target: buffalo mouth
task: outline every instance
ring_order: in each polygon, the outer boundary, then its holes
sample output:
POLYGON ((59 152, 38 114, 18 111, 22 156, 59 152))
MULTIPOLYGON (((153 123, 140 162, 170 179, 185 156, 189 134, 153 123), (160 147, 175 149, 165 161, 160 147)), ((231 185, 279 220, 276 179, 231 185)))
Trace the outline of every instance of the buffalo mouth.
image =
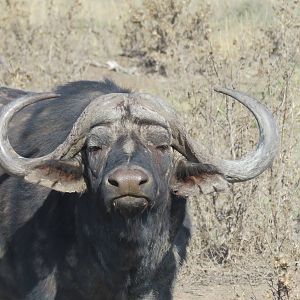
POLYGON ((115 197, 112 201, 112 205, 115 211, 119 211, 118 212, 125 217, 132 217, 142 213, 146 210, 149 205, 149 201, 148 198, 140 196, 132 195, 127 195, 116 198, 115 197))

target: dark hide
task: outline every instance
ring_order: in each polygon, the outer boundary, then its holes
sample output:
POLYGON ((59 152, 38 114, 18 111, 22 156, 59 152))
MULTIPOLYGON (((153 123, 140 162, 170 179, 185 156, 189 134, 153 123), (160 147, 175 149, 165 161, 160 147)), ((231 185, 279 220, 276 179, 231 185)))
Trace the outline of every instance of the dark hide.
MULTIPOLYGON (((85 175, 88 180, 88 189, 84 194, 58 192, 27 183, 23 180, 9 176, 0 171, 0 300, 71 300, 79 300, 172 299, 172 287, 178 267, 186 257, 186 249, 190 236, 190 227, 185 198, 174 194, 170 189, 161 171, 168 167, 161 164, 153 164, 152 154, 142 150, 142 145, 137 137, 132 137, 136 146, 132 161, 135 165, 141 165, 154 177, 154 189, 160 191, 160 196, 139 216, 127 219, 117 212, 109 214, 102 199, 101 176, 124 162, 128 157, 121 151, 122 139, 117 140, 114 147, 106 157, 106 163, 93 175, 91 162, 94 157, 84 154, 85 175)), ((72 83, 58 88, 55 92, 62 94, 60 98, 39 103, 26 108, 16 115, 11 125, 11 143, 22 156, 35 157, 47 154, 63 142, 77 118, 92 99, 107 93, 128 93, 128 90, 120 88, 110 81, 92 82, 84 81, 72 83)), ((4 104, 11 99, 22 96, 25 92, 2 88, 0 92, 0 103, 4 104)), ((185 173, 180 170, 180 177, 185 173)))

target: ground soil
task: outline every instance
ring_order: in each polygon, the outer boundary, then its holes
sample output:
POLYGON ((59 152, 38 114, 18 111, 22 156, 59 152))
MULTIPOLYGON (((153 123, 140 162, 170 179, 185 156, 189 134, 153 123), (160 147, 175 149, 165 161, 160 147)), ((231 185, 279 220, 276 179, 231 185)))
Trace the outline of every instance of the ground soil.
POLYGON ((293 292, 291 298, 284 297, 280 297, 277 293, 273 294, 271 287, 267 284, 263 284, 255 286, 251 286, 250 284, 223 284, 217 285, 213 284, 208 286, 195 286, 180 288, 176 290, 174 299, 177 300, 228 300, 238 300, 242 299, 247 300, 252 300, 277 299, 281 300, 296 299, 300 299, 300 285, 294 287, 293 292))
POLYGON ((191 286, 190 290, 182 291, 176 291, 174 299, 177 300, 210 300, 227 300, 250 299, 258 299, 256 300, 265 299, 272 299, 268 294, 268 285, 261 285, 253 287, 249 285, 243 285, 235 284, 229 285, 225 284, 223 285, 215 285, 196 287, 191 286))
POLYGON ((291 290, 286 294, 279 292, 277 282, 275 281, 272 286, 270 281, 262 280, 256 284, 237 278, 235 282, 228 283, 220 274, 219 278, 211 278, 211 282, 197 284, 193 283, 189 284, 182 284, 179 282, 175 289, 175 300, 197 300, 195 299, 204 300, 263 300, 267 299, 274 300, 300 300, 300 272, 296 271, 293 275, 288 284, 291 290))

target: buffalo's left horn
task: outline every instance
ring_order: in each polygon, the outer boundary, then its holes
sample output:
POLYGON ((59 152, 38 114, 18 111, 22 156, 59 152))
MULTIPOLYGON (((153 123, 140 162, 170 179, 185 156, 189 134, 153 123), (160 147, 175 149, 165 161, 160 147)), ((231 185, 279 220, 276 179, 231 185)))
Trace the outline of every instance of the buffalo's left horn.
POLYGON ((179 124, 173 120, 171 126, 176 129, 176 136, 174 144, 174 148, 186 157, 189 161, 210 163, 216 166, 224 176, 228 182, 237 182, 246 181, 256 177, 267 169, 271 164, 277 152, 279 144, 279 137, 276 123, 270 111, 255 99, 241 92, 233 90, 218 87, 214 90, 229 96, 235 99, 249 109, 256 119, 259 129, 259 141, 255 150, 239 160, 232 160, 216 159, 215 157, 209 156, 205 152, 186 132, 183 128, 178 128, 179 124))

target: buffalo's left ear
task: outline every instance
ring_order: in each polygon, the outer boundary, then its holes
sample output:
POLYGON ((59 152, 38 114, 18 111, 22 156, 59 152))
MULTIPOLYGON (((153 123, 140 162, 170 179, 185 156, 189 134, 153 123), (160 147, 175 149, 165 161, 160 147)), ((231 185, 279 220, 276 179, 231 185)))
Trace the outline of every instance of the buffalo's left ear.
POLYGON ((171 181, 171 188, 174 193, 183 196, 187 196, 196 191, 200 189, 203 194, 207 194, 215 192, 219 192, 228 189, 229 184, 226 180, 222 174, 215 166, 210 164, 196 163, 180 160, 177 164, 174 174, 171 181))
POLYGON ((50 160, 41 164, 34 168, 25 176, 25 180, 31 183, 38 184, 52 189, 57 191, 70 193, 75 192, 84 192, 86 189, 86 185, 83 174, 83 168, 82 164, 80 160, 50 160))

